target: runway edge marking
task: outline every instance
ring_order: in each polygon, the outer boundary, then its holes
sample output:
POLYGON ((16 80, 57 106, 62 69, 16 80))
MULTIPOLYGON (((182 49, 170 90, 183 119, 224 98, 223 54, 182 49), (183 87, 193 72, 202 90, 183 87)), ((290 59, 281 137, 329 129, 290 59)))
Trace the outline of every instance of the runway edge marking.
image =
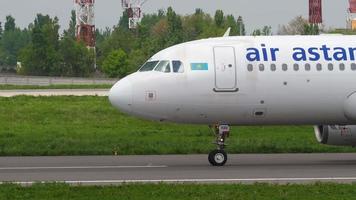
POLYGON ((0 184, 5 184, 10 183, 22 185, 30 185, 38 183, 64 183, 72 185, 98 184, 114 184, 137 183, 229 183, 258 182, 287 182, 310 181, 356 181, 356 177, 327 177, 323 178, 256 178, 234 179, 166 179, 158 180, 160 179, 154 180, 94 180, 72 181, 32 181, 0 182, 0 184))
POLYGON ((164 165, 160 165, 154 166, 148 165, 146 166, 80 166, 56 167, 16 167, 0 167, 0 170, 42 170, 49 169, 47 170, 54 169, 115 169, 134 168, 164 168, 168 167, 164 165))

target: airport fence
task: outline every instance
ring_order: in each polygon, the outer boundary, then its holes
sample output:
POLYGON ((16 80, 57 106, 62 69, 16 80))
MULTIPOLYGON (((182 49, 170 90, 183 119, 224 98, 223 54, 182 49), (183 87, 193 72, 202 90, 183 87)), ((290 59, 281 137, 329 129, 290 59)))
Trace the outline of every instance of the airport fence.
POLYGON ((51 77, 33 76, 29 76, 7 75, 1 75, 0 73, 0 85, 32 85, 39 86, 60 85, 89 85, 106 84, 110 84, 112 85, 118 81, 118 79, 100 78, 89 78, 67 77, 51 77))

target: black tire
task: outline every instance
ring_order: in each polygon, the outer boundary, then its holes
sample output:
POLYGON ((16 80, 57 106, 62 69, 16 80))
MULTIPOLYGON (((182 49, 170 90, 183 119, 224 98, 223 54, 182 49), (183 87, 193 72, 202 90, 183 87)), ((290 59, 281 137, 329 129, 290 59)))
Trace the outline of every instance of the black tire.
POLYGON ((215 150, 211 152, 210 152, 208 157, 209 163, 213 166, 224 166, 226 164, 227 160, 227 155, 225 151, 223 150, 215 150))

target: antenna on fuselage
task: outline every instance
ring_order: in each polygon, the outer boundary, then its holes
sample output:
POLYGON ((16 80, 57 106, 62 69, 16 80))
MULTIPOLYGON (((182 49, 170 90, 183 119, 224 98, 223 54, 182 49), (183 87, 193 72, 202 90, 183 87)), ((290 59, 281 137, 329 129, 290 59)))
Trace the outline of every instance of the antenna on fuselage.
POLYGON ((229 27, 223 36, 224 37, 229 37, 230 36, 231 28, 232 27, 229 27))

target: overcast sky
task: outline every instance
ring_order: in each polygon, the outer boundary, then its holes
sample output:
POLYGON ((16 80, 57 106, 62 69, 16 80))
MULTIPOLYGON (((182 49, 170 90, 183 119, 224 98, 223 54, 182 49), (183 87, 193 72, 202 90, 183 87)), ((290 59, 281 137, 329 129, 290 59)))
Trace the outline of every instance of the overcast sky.
MULTIPOLYGON (((265 25, 271 25, 275 31, 279 25, 285 24, 297 15, 308 16, 308 0, 148 0, 143 9, 143 13, 152 13, 161 8, 165 9, 171 5, 177 13, 184 15, 194 13, 195 8, 201 8, 207 13, 214 14, 216 9, 222 9, 227 14, 232 14, 236 16, 242 15, 247 26, 247 31, 251 33, 253 29, 260 28, 265 25)), ((61 28, 67 28, 69 23, 70 13, 74 6, 73 0, 23 0, 19 1, 9 0, 0 0, 0 21, 5 21, 5 16, 10 14, 15 17, 17 25, 21 27, 25 27, 34 20, 36 13, 48 14, 52 16, 59 16, 61 28)), ((99 28, 111 27, 117 23, 122 13, 121 0, 96 0, 96 26, 99 28)), ((335 27, 344 28, 346 25, 346 12, 348 5, 348 0, 323 0, 324 24, 328 27, 335 27)))

